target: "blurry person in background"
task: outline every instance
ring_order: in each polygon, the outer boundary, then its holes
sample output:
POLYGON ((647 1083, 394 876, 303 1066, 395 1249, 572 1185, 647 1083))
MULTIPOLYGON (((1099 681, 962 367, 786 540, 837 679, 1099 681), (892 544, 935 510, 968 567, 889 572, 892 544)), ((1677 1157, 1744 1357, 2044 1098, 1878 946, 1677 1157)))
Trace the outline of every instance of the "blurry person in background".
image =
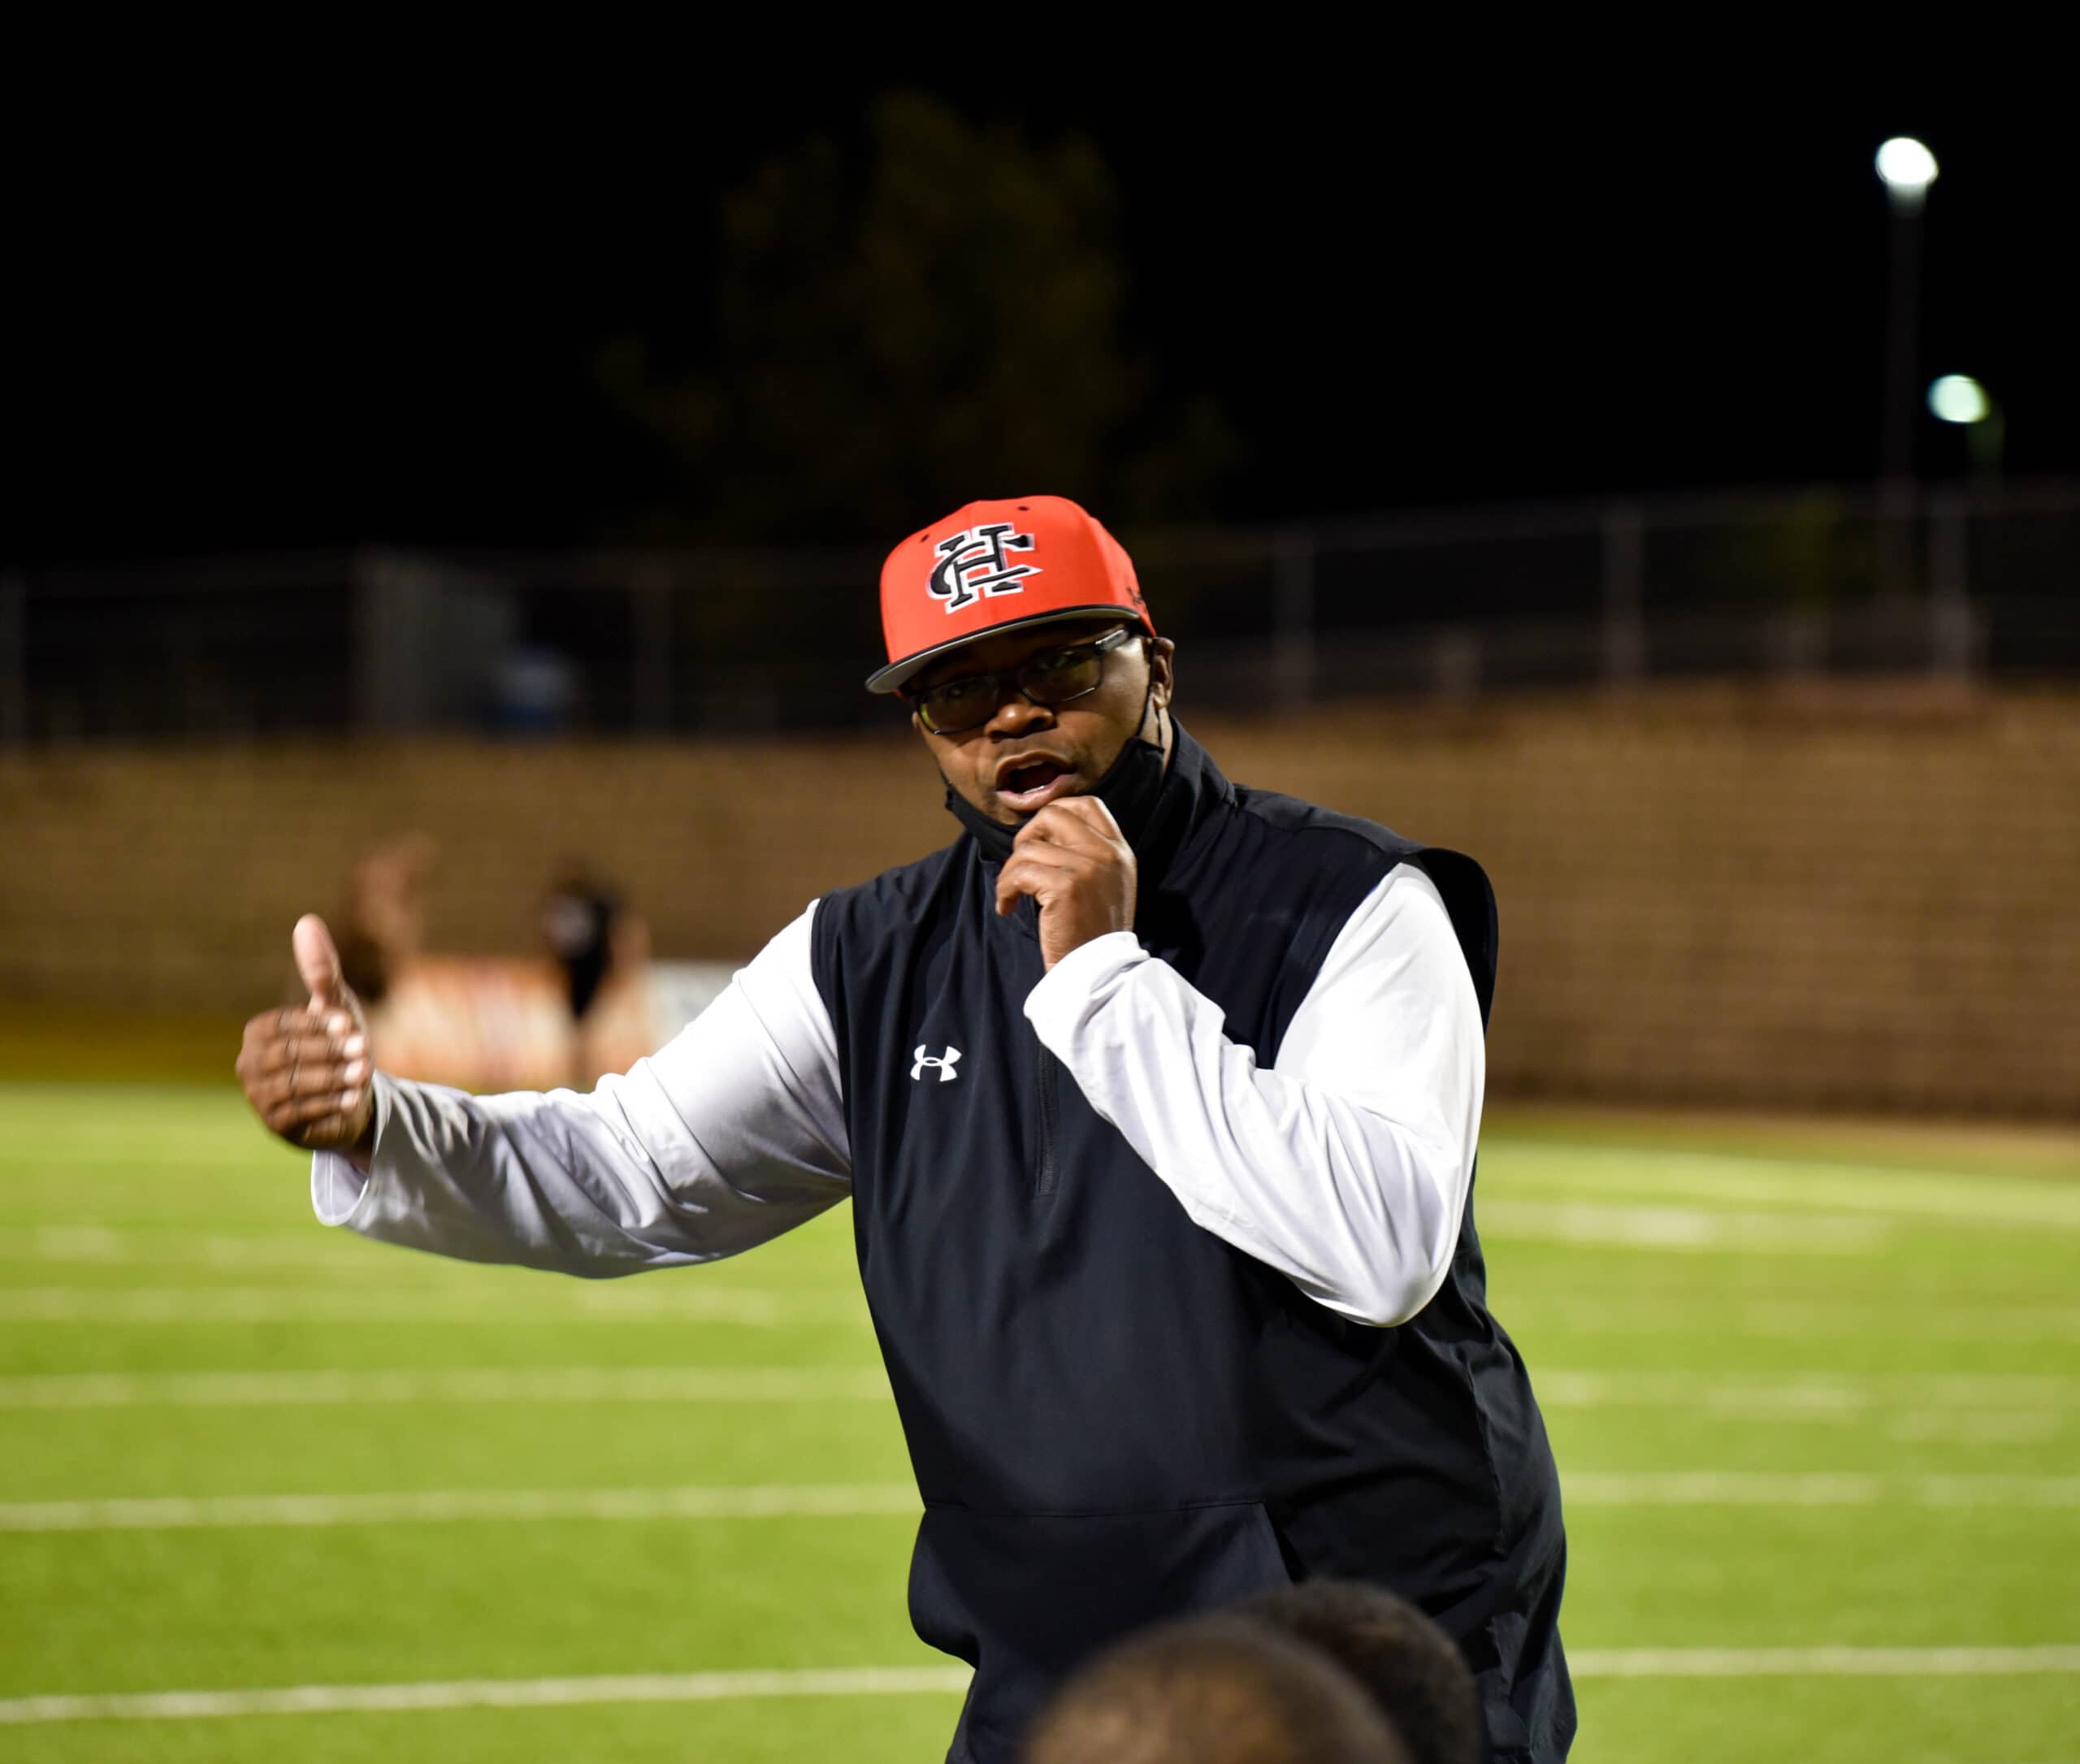
POLYGON ((1465 1659, 1443 1631, 1408 1601, 1376 1586, 1344 1580, 1315 1580, 1271 1590, 1240 1602, 1227 1615, 1264 1624, 1322 1652, 1349 1672, 1389 1718, 1407 1747, 1413 1764, 1482 1764, 1482 1731, 1478 1689, 1465 1659))
POLYGON ((544 898, 540 918, 544 937, 565 976, 570 1010, 574 1022, 582 1025, 613 965, 612 938, 619 910, 618 899, 574 865, 567 865, 544 898))
POLYGON ((1116 1637, 1300 1579, 1355 1578, 1402 1593, 1436 1618, 1477 1673, 1488 1744, 1497 1759, 1560 1764, 1576 1723, 1557 1625, 1566 1558, 1558 1476, 1523 1359, 1489 1310, 1471 1200, 1497 947, 1493 893, 1477 863, 1315 805, 1232 783, 1171 713, 1175 645, 1159 636, 1124 549, 1075 503, 1038 496, 968 505, 895 547, 880 583, 887 658, 867 685, 903 697, 960 832, 941 852, 812 902, 665 1049, 593 1092, 470 1097, 379 1073, 323 921, 306 917, 292 936, 310 1003, 250 1022, 238 1068, 266 1125, 307 1149, 318 1217, 375 1238, 465 1258, 601 1276, 708 1261, 756 1246, 849 1198, 864 1291, 925 1504, 908 1587, 918 1633, 976 1668, 950 1757, 963 1764, 1005 1764, 1054 1688, 1116 1637))
MULTIPOLYGON (((625 911, 618 895, 577 864, 566 864, 544 899, 540 919, 544 938, 562 973, 571 1026, 571 1084, 584 1089, 606 1071, 622 1069, 630 1062, 613 1043, 626 1042, 626 1029, 613 1007, 631 987, 639 987, 651 956, 648 929, 644 921, 625 911)), ((654 1045, 645 1034, 638 1036, 648 1045, 636 1048, 637 1056, 654 1045)))
POLYGON ((432 839, 416 832, 388 842, 358 859, 348 874, 340 919, 339 951, 346 984, 366 1005, 380 1003, 402 971, 425 947, 423 886, 438 852, 432 839))
POLYGON ((1259 1625, 1216 1617, 1159 1627, 1123 1641, 1077 1673, 1041 1713, 1025 1746, 1023 1764, 1419 1764, 1389 1722, 1347 1674, 1316 1649, 1259 1625))

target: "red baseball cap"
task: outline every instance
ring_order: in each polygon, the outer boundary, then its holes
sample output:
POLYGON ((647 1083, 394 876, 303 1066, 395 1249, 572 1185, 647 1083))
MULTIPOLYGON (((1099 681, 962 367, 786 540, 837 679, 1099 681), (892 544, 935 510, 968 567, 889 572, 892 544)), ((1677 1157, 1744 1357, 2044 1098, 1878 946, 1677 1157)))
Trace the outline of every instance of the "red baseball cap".
POLYGON ((1101 524, 1073 501, 1054 496, 973 501, 898 545, 887 557, 881 575, 882 613, 889 661, 865 682, 869 691, 894 693, 939 657, 973 639, 1051 620, 1081 616, 1117 623, 1124 616, 1155 635, 1129 556, 1101 524))

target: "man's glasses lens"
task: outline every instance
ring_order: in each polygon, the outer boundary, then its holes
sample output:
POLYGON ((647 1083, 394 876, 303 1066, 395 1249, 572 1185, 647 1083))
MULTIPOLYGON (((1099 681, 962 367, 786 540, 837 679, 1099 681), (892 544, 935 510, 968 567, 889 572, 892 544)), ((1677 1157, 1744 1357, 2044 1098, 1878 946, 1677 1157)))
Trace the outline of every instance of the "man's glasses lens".
POLYGON ((1094 691, 1103 678, 1103 651, 1112 644, 1083 644, 1044 653, 1004 674, 964 677, 930 687, 918 696, 917 704, 927 726, 935 734, 956 733, 982 724, 993 715, 1002 697, 1002 682, 1013 679, 1020 694, 1035 703, 1054 707, 1094 691))

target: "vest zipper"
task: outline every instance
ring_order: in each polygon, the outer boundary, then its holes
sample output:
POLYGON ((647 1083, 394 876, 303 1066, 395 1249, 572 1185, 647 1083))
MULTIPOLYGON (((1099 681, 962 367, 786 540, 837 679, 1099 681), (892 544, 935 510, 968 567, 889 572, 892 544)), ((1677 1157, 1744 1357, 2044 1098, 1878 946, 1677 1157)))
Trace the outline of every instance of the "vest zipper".
POLYGON ((1039 1196, 1051 1196, 1056 1186, 1056 1161, 1055 1144, 1058 1121, 1057 1076, 1060 1064, 1044 1044, 1038 1047, 1038 1076, 1039 1104, 1039 1142, 1034 1192, 1039 1196))

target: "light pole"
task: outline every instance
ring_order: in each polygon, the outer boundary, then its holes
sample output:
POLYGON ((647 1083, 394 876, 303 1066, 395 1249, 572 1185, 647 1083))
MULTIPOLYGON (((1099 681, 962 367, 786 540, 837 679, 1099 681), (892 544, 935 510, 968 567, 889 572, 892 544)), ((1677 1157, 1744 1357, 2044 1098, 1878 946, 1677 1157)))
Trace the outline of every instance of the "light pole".
MULTIPOLYGON (((1965 493, 1952 486, 1939 492, 1930 515, 1930 625, 1932 661, 1939 671, 1953 674, 1970 673, 1982 652, 1981 629, 1968 597, 1970 514, 1965 493)), ((1952 374, 1939 377, 1927 386, 1927 409, 1940 422, 1965 427, 1973 479, 1986 483, 1999 477, 2004 427, 2001 410, 1981 383, 1968 375, 1952 374)))
POLYGON ((1883 413, 1878 560, 1880 590, 1889 596, 1904 597, 1909 591, 1914 496, 1913 449, 1920 220, 1928 189, 1939 173, 1936 161, 1925 144, 1900 136, 1886 141, 1876 153, 1876 170, 1887 190, 1892 217, 1883 413))

